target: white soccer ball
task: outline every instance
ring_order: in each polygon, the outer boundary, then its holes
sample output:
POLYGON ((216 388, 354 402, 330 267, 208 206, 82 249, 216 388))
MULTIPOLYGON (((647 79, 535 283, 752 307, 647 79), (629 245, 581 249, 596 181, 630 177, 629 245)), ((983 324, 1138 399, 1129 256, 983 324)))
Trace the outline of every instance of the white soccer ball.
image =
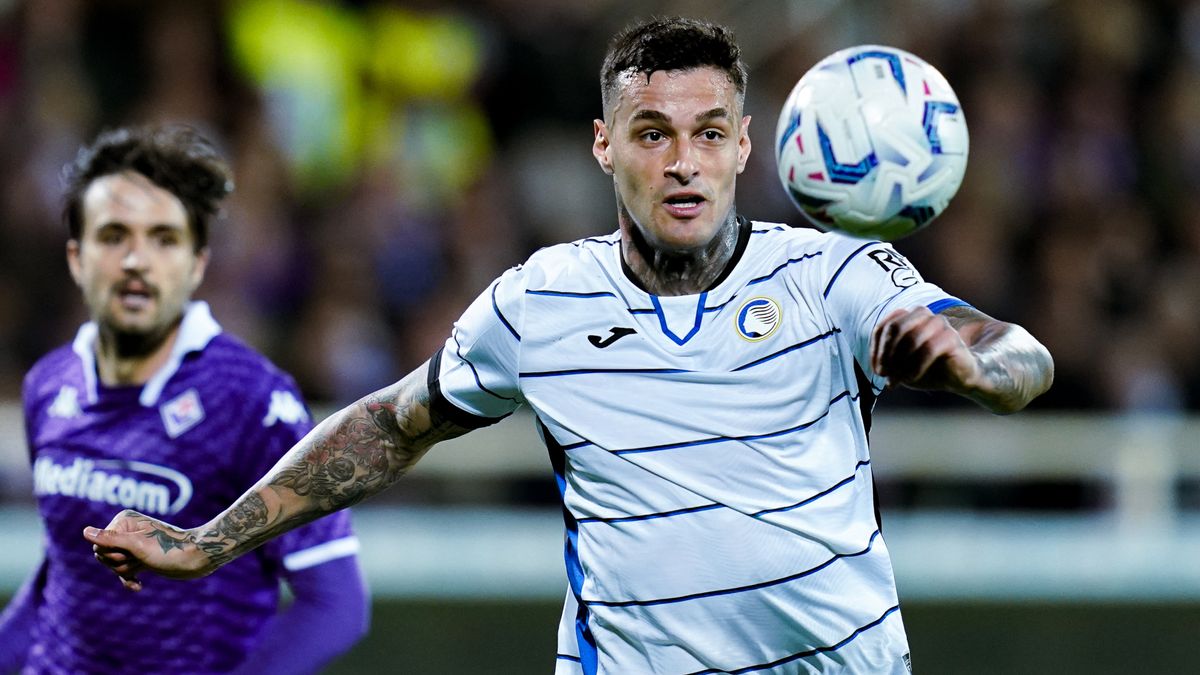
POLYGON ((906 51, 885 46, 863 45, 839 51, 815 64, 796 84, 780 114, 776 132, 776 158, 780 178, 791 199, 818 228, 870 239, 894 240, 922 228, 943 211, 962 183, 968 156, 968 131, 958 98, 945 78, 932 66, 906 51))

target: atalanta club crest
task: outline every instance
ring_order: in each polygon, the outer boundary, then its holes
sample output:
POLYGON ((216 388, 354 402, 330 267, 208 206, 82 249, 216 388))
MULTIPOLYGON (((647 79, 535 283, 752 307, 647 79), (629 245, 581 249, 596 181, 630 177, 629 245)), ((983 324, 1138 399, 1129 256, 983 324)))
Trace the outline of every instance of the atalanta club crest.
POLYGON ((735 320, 736 328, 740 336, 749 341, 760 341, 772 335, 781 323, 781 309, 777 302, 769 298, 761 297, 755 297, 744 303, 738 311, 735 320))

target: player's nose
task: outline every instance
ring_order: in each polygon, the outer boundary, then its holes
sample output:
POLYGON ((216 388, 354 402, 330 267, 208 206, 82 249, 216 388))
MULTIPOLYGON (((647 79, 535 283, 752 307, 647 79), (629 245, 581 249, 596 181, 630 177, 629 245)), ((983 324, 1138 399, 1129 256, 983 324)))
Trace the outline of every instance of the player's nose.
POLYGON ((140 271, 145 269, 147 261, 145 246, 135 241, 132 241, 122 256, 121 261, 121 266, 124 271, 140 271))
POLYGON ((689 139, 684 138, 675 143, 671 160, 664 169, 664 174, 677 180, 681 184, 687 185, 699 172, 699 166, 696 161, 694 149, 689 139))

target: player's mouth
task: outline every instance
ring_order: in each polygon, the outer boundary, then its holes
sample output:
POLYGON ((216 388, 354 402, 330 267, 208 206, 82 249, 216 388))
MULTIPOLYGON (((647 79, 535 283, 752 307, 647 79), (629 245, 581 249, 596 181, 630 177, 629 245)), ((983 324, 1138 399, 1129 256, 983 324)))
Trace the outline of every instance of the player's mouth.
POLYGON ((155 297, 154 289, 144 281, 137 279, 131 279, 118 284, 115 289, 115 295, 121 307, 129 311, 140 311, 148 307, 155 297))
POLYGON ((673 217, 686 219, 698 217, 704 209, 707 201, 701 194, 690 192, 678 192, 665 197, 662 202, 663 208, 673 217))

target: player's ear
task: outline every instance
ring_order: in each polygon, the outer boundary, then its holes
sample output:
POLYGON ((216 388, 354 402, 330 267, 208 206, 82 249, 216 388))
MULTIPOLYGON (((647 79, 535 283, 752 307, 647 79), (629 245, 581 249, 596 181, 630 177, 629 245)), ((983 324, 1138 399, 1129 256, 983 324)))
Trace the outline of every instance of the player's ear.
POLYGON ((593 154, 602 169, 607 174, 612 176, 614 172, 611 159, 609 155, 611 147, 606 126, 603 120, 595 119, 593 123, 594 129, 594 133, 593 154))
POLYGON ((192 293, 199 287, 203 280, 210 257, 210 250, 207 246, 197 252, 195 256, 195 264, 193 268, 190 281, 192 293))
POLYGON ((77 285, 81 285, 82 273, 80 259, 80 242, 76 239, 72 238, 67 241, 66 248, 66 254, 69 271, 74 281, 77 285))
POLYGON ((751 150, 751 143, 748 130, 751 120, 751 116, 745 115, 742 119, 740 127, 738 142, 738 155, 737 174, 744 172, 751 150))

